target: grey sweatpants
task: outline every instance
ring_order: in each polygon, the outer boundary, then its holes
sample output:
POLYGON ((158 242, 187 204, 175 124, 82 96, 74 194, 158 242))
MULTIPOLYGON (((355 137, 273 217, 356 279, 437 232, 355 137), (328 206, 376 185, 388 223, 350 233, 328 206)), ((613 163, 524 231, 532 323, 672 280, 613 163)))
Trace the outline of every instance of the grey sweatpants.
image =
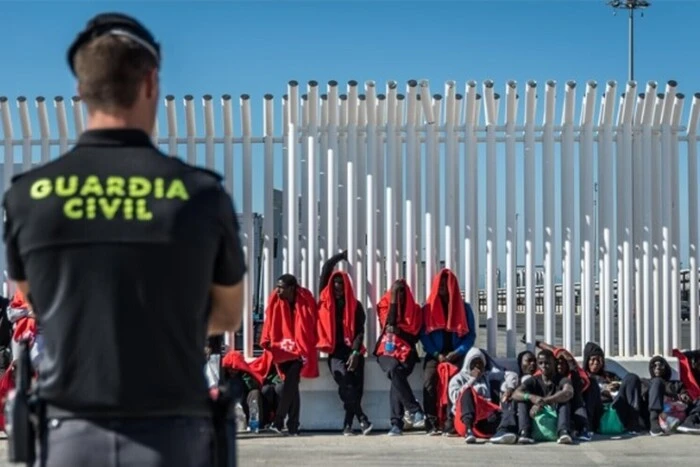
POLYGON ((211 467, 213 431, 211 420, 203 418, 181 417, 105 420, 65 419, 48 419, 46 433, 41 439, 36 467, 211 467))

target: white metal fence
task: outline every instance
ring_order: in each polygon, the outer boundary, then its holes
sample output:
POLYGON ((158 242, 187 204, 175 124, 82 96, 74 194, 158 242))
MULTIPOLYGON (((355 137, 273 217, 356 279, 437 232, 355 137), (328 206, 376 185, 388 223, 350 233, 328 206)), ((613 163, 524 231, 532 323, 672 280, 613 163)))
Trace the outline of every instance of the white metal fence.
MULTIPOLYGON (((216 109, 212 96, 204 96, 200 110, 190 94, 184 98, 184 118, 178 118, 178 102, 169 95, 152 139, 167 153, 222 172, 242 214, 242 231, 251 272, 247 279, 243 345, 246 355, 252 354, 254 341, 252 306, 271 292, 276 276, 289 271, 315 292, 322 262, 332 253, 347 248, 357 294, 371 312, 390 283, 404 274, 419 299, 424 299, 441 262, 458 272, 467 299, 478 308, 480 287, 486 295, 486 346, 491 353, 513 357, 521 333, 532 343, 536 336, 580 352, 585 341, 597 339, 612 356, 669 354, 672 347, 698 347, 698 191, 697 124, 700 111, 700 92, 694 95, 686 125, 681 124, 685 99, 671 80, 658 95, 656 82, 648 82, 644 93, 637 94, 637 83, 629 82, 620 97, 615 81, 606 82, 604 94, 594 82, 586 82, 576 123, 577 85, 568 81, 563 87, 550 80, 541 89, 533 80, 520 87, 524 97, 523 119, 518 120, 518 84, 508 81, 503 98, 495 92, 494 82, 467 82, 462 95, 456 82, 446 82, 443 95, 432 95, 428 83, 411 80, 402 95, 396 82, 388 82, 382 95, 374 82, 348 82, 345 95, 333 80, 322 95, 318 83, 311 81, 302 96, 299 84, 291 80, 282 99, 264 95, 261 125, 253 121, 250 96, 242 95, 238 104, 227 94, 216 109), (688 264, 690 323, 681 323, 680 264, 688 264), (254 254, 253 211, 263 212, 261 270, 254 254), (524 258, 524 314, 516 313, 516 272, 520 257, 524 258), (542 313, 536 313, 535 272, 542 266, 542 313), (505 313, 498 314, 498 281, 505 283, 505 313), (561 281, 561 305, 555 307, 555 282, 561 281), (284 201, 276 204, 274 190, 282 188, 284 201), (254 285, 259 271, 262 280, 259 295, 254 285), (275 118, 275 103, 281 104, 281 115, 275 118), (282 255, 281 267, 274 262, 274 255, 282 255), (563 99, 557 100, 557 91, 563 88, 563 99)), ((36 113, 22 96, 15 103, 0 97, 4 154, 3 191, 13 173, 49 160, 67 149, 84 129, 83 108, 78 98, 70 99, 74 118, 66 117, 67 101, 57 96, 50 113, 44 97, 35 98, 36 113)), ((368 319, 367 341, 373 344, 377 320, 368 319)))

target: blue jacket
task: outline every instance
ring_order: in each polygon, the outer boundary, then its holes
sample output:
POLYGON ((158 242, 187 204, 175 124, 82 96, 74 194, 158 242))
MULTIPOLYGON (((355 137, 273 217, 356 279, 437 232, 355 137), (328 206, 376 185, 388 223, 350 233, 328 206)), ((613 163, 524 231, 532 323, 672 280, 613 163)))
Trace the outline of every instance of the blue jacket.
MULTIPOLYGON (((475 342, 476 338, 476 332, 474 315, 471 306, 465 302, 465 310, 469 332, 460 338, 456 333, 452 333, 453 343, 454 349, 461 355, 465 355, 471 349, 475 342)), ((432 355, 440 351, 443 347, 443 342, 444 330, 438 330, 428 334, 425 331, 425 327, 422 327, 420 335, 420 340, 427 355, 432 355)))

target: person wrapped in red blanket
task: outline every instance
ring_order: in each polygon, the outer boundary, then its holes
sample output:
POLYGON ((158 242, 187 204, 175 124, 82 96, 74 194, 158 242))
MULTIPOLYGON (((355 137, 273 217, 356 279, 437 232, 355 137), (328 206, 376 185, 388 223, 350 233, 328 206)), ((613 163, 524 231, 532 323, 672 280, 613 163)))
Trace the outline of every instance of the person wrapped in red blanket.
POLYGON ((677 428, 678 432, 690 434, 700 434, 700 350, 695 350, 683 352, 677 349, 673 349, 673 355, 678 359, 679 365, 679 376, 687 392, 689 401, 688 406, 688 412, 686 417, 682 424, 677 428))
POLYGON ((422 325, 422 312, 420 307, 416 304, 409 286, 404 280, 397 280, 385 294, 377 305, 377 309, 381 330, 374 352, 379 365, 391 381, 390 397, 391 423, 390 436, 402 435, 404 425, 403 416, 405 408, 414 428, 424 428, 425 420, 424 413, 411 388, 408 379, 418 359, 416 345, 422 325))
POLYGON ((512 392, 516 385, 518 378, 516 373, 504 370, 494 364, 489 365, 489 360, 484 352, 477 348, 472 348, 467 353, 461 371, 450 380, 449 387, 449 396, 454 408, 454 419, 456 432, 465 438, 466 444, 474 444, 478 438, 489 438, 496 433, 500 444, 513 444, 516 440, 516 436, 513 432, 517 427, 517 422, 511 404, 500 405, 501 401, 506 402, 507 393, 512 392))
POLYGON ((7 313, 9 321, 13 324, 13 331, 11 344, 12 350, 12 362, 0 379, 0 430, 4 430, 4 407, 11 390, 15 388, 15 374, 16 360, 19 350, 19 345, 21 341, 28 340, 30 347, 32 366, 37 370, 41 353, 41 336, 39 335, 36 321, 31 310, 31 306, 19 289, 17 289, 8 307, 7 313))
POLYGON ((323 266, 319 286, 320 290, 317 347, 321 351, 329 354, 328 367, 338 387, 338 392, 344 407, 343 435, 348 436, 353 435, 353 422, 356 417, 363 435, 369 434, 373 427, 361 406, 364 384, 365 349, 363 345, 366 316, 363 306, 357 299, 349 275, 341 271, 334 271, 336 264, 343 260, 347 260, 347 250, 329 259, 323 266))
POLYGON ((459 371, 467 352, 474 344, 476 337, 476 329, 473 312, 470 305, 463 300, 457 277, 450 269, 442 269, 433 279, 431 292, 423 308, 423 326, 420 336, 420 340, 426 353, 423 368, 423 402, 426 415, 425 431, 430 435, 437 435, 442 428, 445 435, 454 434, 452 412, 440 402, 447 400, 446 388, 450 377, 459 371))
POLYGON ((273 432, 281 434, 285 424, 290 435, 299 435, 300 399, 299 386, 301 377, 308 378, 315 378, 319 376, 317 344, 317 307, 315 298, 309 290, 299 286, 295 277, 289 274, 283 274, 277 281, 276 289, 270 297, 265 314, 260 343, 261 347, 271 353, 273 362, 276 366, 283 381, 280 400, 274 421, 270 428, 273 432))
POLYGON ((222 370, 226 379, 237 379, 242 390, 241 401, 248 425, 250 430, 255 431, 266 428, 273 422, 282 390, 283 381, 280 377, 274 364, 271 352, 265 351, 258 357, 248 363, 241 353, 231 349, 224 357, 222 361, 222 370), (251 416, 257 410, 258 420, 257 427, 250 424, 251 416))

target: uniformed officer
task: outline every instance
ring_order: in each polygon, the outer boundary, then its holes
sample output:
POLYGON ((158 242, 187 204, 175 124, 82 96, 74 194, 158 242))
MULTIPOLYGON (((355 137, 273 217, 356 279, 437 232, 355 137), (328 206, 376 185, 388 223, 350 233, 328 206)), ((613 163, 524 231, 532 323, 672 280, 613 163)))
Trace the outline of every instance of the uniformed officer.
POLYGON ((92 19, 70 48, 67 59, 78 81, 78 92, 88 109, 87 129, 72 149, 58 159, 15 178, 4 199, 6 252, 9 276, 31 299, 46 341, 38 385, 39 396, 45 404, 47 428, 41 437, 39 465, 68 467, 153 466, 211 467, 212 418, 204 372, 206 337, 236 330, 240 325, 242 305, 242 280, 246 272, 232 200, 222 187, 220 176, 164 155, 151 142, 159 95, 160 47, 148 30, 136 20, 120 14, 102 14, 92 19))

